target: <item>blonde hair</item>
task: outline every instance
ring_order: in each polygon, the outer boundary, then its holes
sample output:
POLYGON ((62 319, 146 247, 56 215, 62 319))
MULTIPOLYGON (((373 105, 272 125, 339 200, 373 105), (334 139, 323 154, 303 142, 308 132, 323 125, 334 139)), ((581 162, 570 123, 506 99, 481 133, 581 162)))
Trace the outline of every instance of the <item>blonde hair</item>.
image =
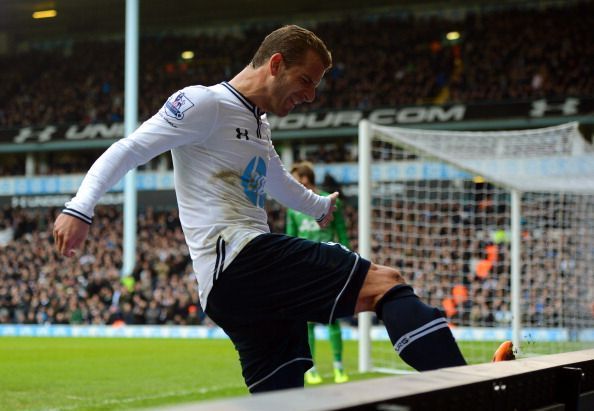
POLYGON ((314 167, 312 163, 308 161, 302 161, 293 165, 291 169, 291 174, 297 174, 299 178, 306 177, 312 185, 315 185, 315 176, 314 167))

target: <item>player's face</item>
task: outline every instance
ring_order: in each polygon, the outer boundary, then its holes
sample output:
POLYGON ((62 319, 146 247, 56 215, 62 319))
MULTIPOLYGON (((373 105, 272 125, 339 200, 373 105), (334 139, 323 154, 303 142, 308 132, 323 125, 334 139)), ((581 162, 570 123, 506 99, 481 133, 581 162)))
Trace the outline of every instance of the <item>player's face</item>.
POLYGON ((309 51, 306 55, 303 63, 294 65, 288 68, 281 61, 279 70, 277 74, 274 78, 271 95, 271 108, 268 110, 279 116, 285 116, 298 105, 304 103, 311 103, 315 98, 315 91, 325 73, 325 68, 319 56, 314 51, 309 51))

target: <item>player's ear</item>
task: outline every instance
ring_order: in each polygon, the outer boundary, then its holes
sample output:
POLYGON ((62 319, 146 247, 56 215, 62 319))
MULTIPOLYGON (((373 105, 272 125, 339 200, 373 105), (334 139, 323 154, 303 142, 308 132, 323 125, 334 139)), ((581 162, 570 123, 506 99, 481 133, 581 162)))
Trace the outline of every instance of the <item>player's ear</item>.
POLYGON ((283 57, 281 53, 275 53, 270 57, 269 62, 270 73, 275 77, 278 73, 283 62, 283 57))

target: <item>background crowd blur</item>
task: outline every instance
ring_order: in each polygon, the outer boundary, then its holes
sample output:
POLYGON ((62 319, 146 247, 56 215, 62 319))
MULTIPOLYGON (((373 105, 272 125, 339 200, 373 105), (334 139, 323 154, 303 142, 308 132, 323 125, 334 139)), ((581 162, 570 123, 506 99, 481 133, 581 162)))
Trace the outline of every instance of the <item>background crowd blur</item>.
MULTIPOLYGON (((584 2, 568 7, 544 9, 515 9, 481 14, 469 13, 460 21, 436 17, 416 17, 412 15, 380 16, 317 23, 315 29, 333 53, 334 65, 319 87, 316 101, 300 110, 372 108, 435 102, 485 102, 534 99, 540 97, 593 96, 594 79, 591 73, 591 63, 594 59, 593 28, 589 16, 594 15, 594 3, 584 2), (460 40, 447 40, 444 36, 455 29, 460 33, 460 40)), ((57 43, 51 47, 0 57, 0 127, 18 127, 43 124, 117 122, 123 119, 124 69, 124 49, 122 40, 105 40, 57 43)), ((211 85, 230 78, 250 61, 253 51, 271 27, 261 24, 247 27, 230 34, 167 35, 144 37, 140 41, 139 116, 142 121, 155 113, 173 91, 190 84, 211 85), (195 59, 181 60, 180 50, 194 50, 195 59)))
MULTIPOLYGON (((594 96, 594 47, 593 2, 584 2, 561 8, 508 10, 486 13, 468 13, 462 20, 406 15, 384 15, 320 22, 313 27, 333 52, 335 64, 320 86, 316 102, 299 110, 364 109, 426 103, 525 101, 525 99, 594 96), (459 41, 444 39, 444 34, 455 29, 463 35, 459 41)), ((0 215, 0 323, 39 324, 211 324, 198 303, 196 282, 175 208, 161 209, 144 208, 139 211, 137 263, 132 276, 122 277, 122 216, 120 207, 98 207, 87 245, 78 257, 69 261, 58 256, 52 244, 51 225, 60 208, 28 209, 6 206, 0 215)), ((57 43, 49 47, 0 56, 0 129, 51 124, 82 124, 122 122, 123 114, 124 47, 121 40, 104 40, 57 43)), ((383 239, 376 239, 375 257, 400 268, 419 294, 430 303, 441 307, 451 320, 458 325, 484 326, 507 325, 511 322, 508 299, 503 296, 509 289, 509 244, 478 239, 471 229, 452 230, 444 214, 424 203, 424 211, 403 210, 393 218, 405 220, 424 213, 443 216, 427 222, 431 233, 393 232, 395 249, 382 248, 383 239), (439 238, 433 245, 435 256, 415 254, 421 240, 439 238), (483 276, 474 262, 491 259, 498 262, 491 276, 483 276)), ((184 35, 153 35, 140 39, 139 117, 143 121, 153 114, 173 91, 190 84, 213 84, 228 79, 248 63, 255 48, 270 27, 260 24, 247 26, 232 33, 184 35), (180 60, 178 51, 186 48, 195 50, 195 60, 180 60)), ((564 273, 552 270, 546 256, 526 256, 538 260, 540 277, 524 319, 527 324, 556 326, 562 323, 559 312, 572 289, 559 290, 545 286, 559 282, 564 273)), ((62 174, 86 171, 97 155, 83 154, 63 163, 50 159, 44 174, 62 174)), ((326 150, 321 146, 307 159, 316 163, 354 160, 348 149, 326 150)), ((353 248, 357 250, 357 212, 353 199, 346 199, 345 215, 353 248)), ((273 232, 284 232, 284 208, 270 201, 269 224, 273 232)), ((24 175, 25 165, 18 162, 0 164, 0 176, 24 175)), ((463 209, 447 213, 448 220, 462 219, 463 209)), ((526 232, 526 241, 542 242, 543 235, 535 237, 526 232)), ((341 182, 329 180, 324 188, 332 190, 341 182)), ((493 210, 494 219, 507 210, 493 210)))
MULTIPOLYGON (((36 211, 8 207, 3 210, 3 225, 0 229, 0 323, 43 324, 129 324, 212 325, 198 303, 197 286, 176 211, 172 209, 156 211, 150 208, 140 211, 138 223, 138 250, 136 266, 131 276, 122 277, 122 207, 100 206, 97 212, 86 247, 76 259, 64 259, 55 252, 51 235, 51 225, 59 208, 36 211)), ((488 217, 495 221, 508 219, 508 210, 503 206, 487 209, 482 202, 473 208, 462 208, 453 203, 417 202, 412 208, 410 204, 398 204, 390 215, 398 224, 389 223, 392 228, 383 238, 374 237, 372 249, 374 261, 398 267, 420 296, 433 305, 441 308, 453 324, 463 326, 509 326, 512 318, 509 303, 509 245, 503 232, 480 233, 470 221, 488 217)), ((552 223, 544 234, 540 228, 533 232, 524 232, 524 264, 531 266, 531 284, 524 284, 523 321, 526 325, 557 327, 577 312, 587 310, 587 304, 578 298, 580 277, 572 275, 577 262, 566 259, 559 264, 559 251, 568 249, 573 237, 555 235, 560 228, 552 223)), ((268 201, 269 223, 272 232, 284 233, 285 209, 276 202, 268 201)), ((352 247, 357 250, 357 209, 347 200, 344 211, 352 247)))

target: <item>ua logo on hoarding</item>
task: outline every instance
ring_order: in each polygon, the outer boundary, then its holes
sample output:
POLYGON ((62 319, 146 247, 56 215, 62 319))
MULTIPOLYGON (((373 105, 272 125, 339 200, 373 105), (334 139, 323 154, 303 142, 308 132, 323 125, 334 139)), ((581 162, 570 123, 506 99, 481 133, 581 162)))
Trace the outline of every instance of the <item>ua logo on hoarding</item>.
POLYGON ((548 103, 546 99, 542 99, 538 100, 532 102, 532 107, 530 113, 530 117, 542 117, 548 112, 560 112, 564 115, 574 115, 578 113, 579 99, 573 98, 567 98, 564 102, 558 103, 548 103))
POLYGON ((248 131, 247 129, 236 128, 236 138, 239 139, 244 138, 247 140, 249 140, 248 131))

